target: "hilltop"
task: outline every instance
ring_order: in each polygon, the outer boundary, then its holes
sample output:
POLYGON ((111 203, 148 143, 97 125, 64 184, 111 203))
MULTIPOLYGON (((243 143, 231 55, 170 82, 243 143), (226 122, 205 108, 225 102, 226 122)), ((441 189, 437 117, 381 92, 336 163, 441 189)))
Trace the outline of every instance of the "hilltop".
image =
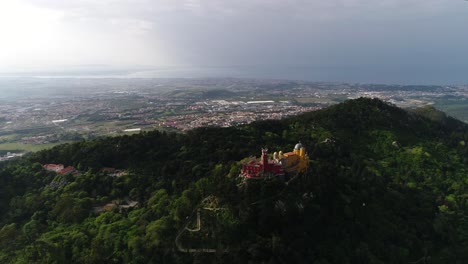
POLYGON ((409 263, 459 263, 468 258, 468 177, 468 125, 431 108, 405 110, 377 99, 361 98, 283 120, 267 120, 229 128, 198 128, 182 134, 154 131, 131 135, 61 145, 0 166, 0 261, 4 263, 161 263, 217 262, 222 263, 409 263), (243 159, 252 156, 259 157, 261 148, 290 150, 299 140, 305 146, 310 158, 310 165, 307 171, 286 181, 274 178, 244 183, 238 177, 243 159), (81 175, 59 175, 44 170, 41 164, 59 163, 80 169, 81 175), (102 168, 113 168, 126 171, 126 176, 112 177, 102 168), (111 209, 96 213, 96 207, 111 209), (116 206, 105 207, 109 202, 116 206))

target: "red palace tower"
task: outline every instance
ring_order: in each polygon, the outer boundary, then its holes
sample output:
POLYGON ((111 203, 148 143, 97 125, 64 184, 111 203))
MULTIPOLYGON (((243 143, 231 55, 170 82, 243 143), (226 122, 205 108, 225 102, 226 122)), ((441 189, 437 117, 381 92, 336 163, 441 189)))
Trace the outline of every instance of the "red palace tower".
POLYGON ((278 176, 283 176, 285 173, 282 165, 276 160, 268 160, 268 149, 262 149, 262 155, 260 161, 253 160, 243 165, 241 174, 245 177, 251 179, 260 179, 267 175, 278 176))

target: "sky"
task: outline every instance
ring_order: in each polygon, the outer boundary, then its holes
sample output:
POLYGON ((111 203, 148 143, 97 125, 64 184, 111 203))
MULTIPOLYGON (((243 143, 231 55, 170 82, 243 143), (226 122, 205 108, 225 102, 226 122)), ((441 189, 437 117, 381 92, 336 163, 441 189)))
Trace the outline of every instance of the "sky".
POLYGON ((145 76, 160 77, 236 77, 295 79, 323 81, 372 82, 380 83, 457 84, 468 82, 468 1, 459 0, 231 0, 23 0, 0 1, 0 73, 69 72, 118 72, 137 77, 145 76))

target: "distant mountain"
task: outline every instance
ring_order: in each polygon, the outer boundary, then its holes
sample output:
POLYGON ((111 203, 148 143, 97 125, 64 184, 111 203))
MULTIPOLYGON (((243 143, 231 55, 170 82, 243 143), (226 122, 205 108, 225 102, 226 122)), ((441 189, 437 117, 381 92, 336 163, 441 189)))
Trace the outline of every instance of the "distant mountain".
POLYGON ((8 263, 206 263, 464 263, 468 256, 468 125, 432 108, 404 110, 377 99, 360 98, 284 120, 267 120, 242 126, 226 128, 200 128, 185 133, 145 132, 137 135, 107 138, 58 146, 17 161, 0 164, 0 262, 8 263), (310 156, 310 166, 306 173, 244 182, 238 177, 242 165, 250 155, 259 158, 262 146, 271 151, 290 151, 299 140, 310 156), (59 175, 43 170, 41 164, 59 163, 81 170, 81 175, 59 175), (115 169, 125 171, 118 177, 109 172, 115 169))

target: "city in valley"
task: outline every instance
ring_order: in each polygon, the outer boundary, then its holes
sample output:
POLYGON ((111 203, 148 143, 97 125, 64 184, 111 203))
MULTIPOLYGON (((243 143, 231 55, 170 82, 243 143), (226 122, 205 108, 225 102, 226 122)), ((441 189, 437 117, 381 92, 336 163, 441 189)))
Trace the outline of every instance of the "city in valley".
POLYGON ((155 129, 173 131, 184 131, 204 126, 234 126, 267 119, 279 119, 322 108, 349 99, 361 97, 376 97, 405 108, 413 108, 431 105, 464 122, 468 122, 468 86, 418 86, 335 83, 323 83, 298 81, 238 79, 183 79, 69 78, 0 78, 0 161, 16 157, 22 153, 43 149, 62 143, 105 136, 112 136, 128 134, 155 129))

